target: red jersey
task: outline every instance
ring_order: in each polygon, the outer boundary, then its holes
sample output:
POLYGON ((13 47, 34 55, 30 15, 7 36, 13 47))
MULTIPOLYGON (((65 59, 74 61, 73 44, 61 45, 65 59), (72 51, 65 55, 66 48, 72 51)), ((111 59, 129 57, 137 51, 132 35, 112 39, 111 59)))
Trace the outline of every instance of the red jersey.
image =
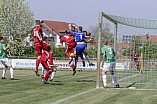
POLYGON ((65 43, 69 44, 73 42, 75 42, 75 38, 70 36, 72 36, 72 34, 68 34, 66 35, 60 39, 60 43, 67 42, 65 43))
POLYGON ((37 43, 41 43, 36 35, 35 31, 38 31, 40 38, 42 38, 43 40, 42 29, 40 26, 37 26, 33 31, 33 36, 35 40, 35 45, 37 43))
POLYGON ((139 57, 138 59, 139 55, 140 54, 136 53, 132 55, 132 59, 135 59, 133 60, 138 61, 139 57))

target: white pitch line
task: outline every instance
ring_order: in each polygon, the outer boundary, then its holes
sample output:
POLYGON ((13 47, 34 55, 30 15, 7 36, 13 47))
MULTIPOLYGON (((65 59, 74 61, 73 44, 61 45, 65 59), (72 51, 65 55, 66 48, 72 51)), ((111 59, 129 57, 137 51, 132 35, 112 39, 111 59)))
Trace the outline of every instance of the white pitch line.
MULTIPOLYGON (((84 92, 82 92, 78 94, 74 95, 68 97, 57 101, 51 104, 58 104, 71 98, 78 97, 76 96, 82 95, 89 92, 93 91, 98 88, 95 88, 84 92)), ((118 80, 121 81, 125 79, 134 77, 138 75, 141 75, 139 74, 135 74, 137 75, 129 76, 128 77, 118 80)), ((112 83, 108 84, 109 85, 112 83)))
POLYGON ((54 104, 58 104, 71 98, 76 97, 80 95, 82 95, 86 93, 90 92, 96 89, 96 88, 83 92, 79 93, 80 94, 73 95, 69 97, 59 100, 57 102, 51 103, 54 104))

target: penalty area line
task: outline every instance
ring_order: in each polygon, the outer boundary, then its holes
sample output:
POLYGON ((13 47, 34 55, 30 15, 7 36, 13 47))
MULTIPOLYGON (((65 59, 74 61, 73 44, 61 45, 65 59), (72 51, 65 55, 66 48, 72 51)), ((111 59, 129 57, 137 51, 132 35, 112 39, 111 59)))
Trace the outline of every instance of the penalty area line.
POLYGON ((79 93, 75 95, 70 96, 66 98, 59 100, 53 103, 50 104, 58 104, 71 98, 73 98, 84 94, 95 90, 96 89, 98 88, 93 88, 95 89, 90 89, 90 90, 79 93))

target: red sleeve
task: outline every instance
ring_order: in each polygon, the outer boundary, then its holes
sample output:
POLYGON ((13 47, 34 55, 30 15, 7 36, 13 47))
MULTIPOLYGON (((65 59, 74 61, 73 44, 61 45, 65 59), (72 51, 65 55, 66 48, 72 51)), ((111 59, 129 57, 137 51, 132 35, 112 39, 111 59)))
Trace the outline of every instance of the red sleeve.
POLYGON ((63 36, 60 40, 60 43, 64 43, 63 42, 62 38, 63 40, 63 36))
POLYGON ((133 56, 132 54, 132 58, 133 60, 133 56))

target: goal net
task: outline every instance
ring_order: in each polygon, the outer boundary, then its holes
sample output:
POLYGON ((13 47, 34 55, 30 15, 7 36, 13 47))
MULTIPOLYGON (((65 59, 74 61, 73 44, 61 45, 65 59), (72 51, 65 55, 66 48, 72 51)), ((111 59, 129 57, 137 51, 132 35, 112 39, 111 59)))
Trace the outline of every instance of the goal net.
MULTIPOLYGON (((116 54, 116 74, 121 88, 131 89, 148 90, 157 90, 157 37, 157 20, 149 20, 143 19, 129 18, 111 15, 100 12, 99 15, 98 37, 98 41, 97 66, 97 80, 96 87, 100 87, 100 85, 103 85, 102 80, 102 78, 100 72, 101 71, 100 64, 102 60, 102 58, 100 54, 101 53, 102 41, 104 39, 108 39, 109 41, 109 45, 115 50, 116 54), (136 59, 131 56, 135 54, 140 56, 136 59), (132 52, 134 51, 135 53, 132 52)), ((112 77, 108 71, 107 76, 107 80, 110 88, 112 88, 116 85, 112 82, 112 77)))

